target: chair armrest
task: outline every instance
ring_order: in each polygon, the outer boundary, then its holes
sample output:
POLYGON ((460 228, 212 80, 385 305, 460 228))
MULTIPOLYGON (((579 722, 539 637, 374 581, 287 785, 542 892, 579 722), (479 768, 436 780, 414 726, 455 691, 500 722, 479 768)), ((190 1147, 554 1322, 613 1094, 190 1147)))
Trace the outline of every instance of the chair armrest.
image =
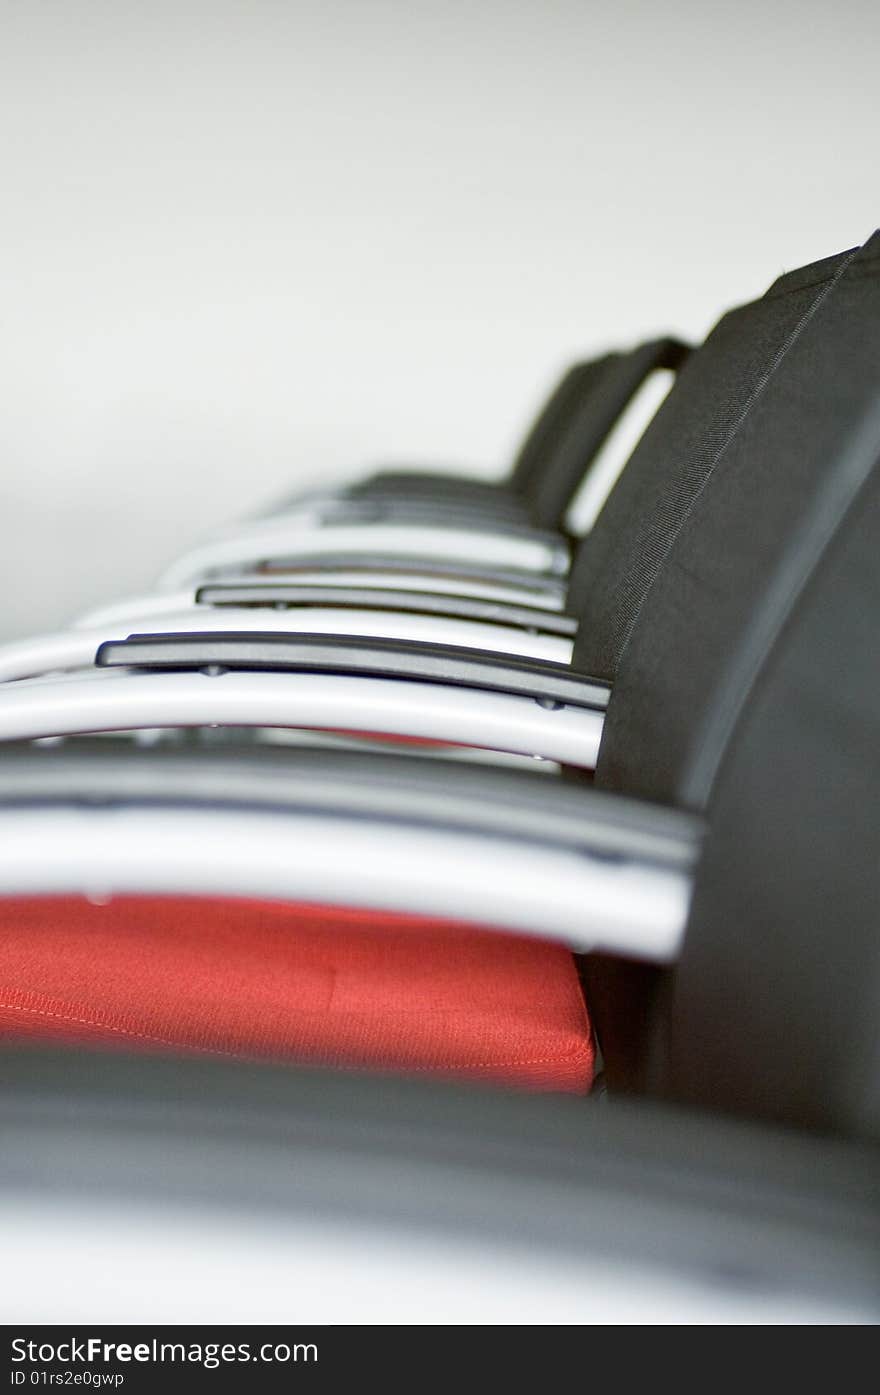
POLYGON ((573 638, 579 626, 576 617, 567 614, 548 612, 540 608, 452 594, 443 594, 364 586, 335 587, 284 582, 237 582, 229 581, 199 586, 195 596, 196 604, 217 607, 226 606, 287 609, 315 606, 374 610, 437 616, 509 626, 531 632, 573 638))
POLYGON ((405 756, 319 751, 204 750, 196 757, 172 751, 116 751, 97 740, 70 751, 6 750, 0 769, 0 893, 27 892, 38 874, 40 890, 160 891, 173 881, 176 891, 325 900, 443 915, 566 941, 578 950, 600 947, 662 963, 675 957, 683 931, 702 830, 699 820, 590 789, 548 781, 530 772, 442 766, 405 756))
POLYGON ((568 665, 442 645, 329 635, 294 635, 254 632, 207 632, 200 633, 131 635, 127 640, 105 642, 99 647, 94 661, 99 668, 129 667, 174 670, 223 670, 236 669, 327 673, 411 680, 480 689, 535 699, 544 705, 572 706, 604 711, 611 691, 608 684, 571 670, 568 665))

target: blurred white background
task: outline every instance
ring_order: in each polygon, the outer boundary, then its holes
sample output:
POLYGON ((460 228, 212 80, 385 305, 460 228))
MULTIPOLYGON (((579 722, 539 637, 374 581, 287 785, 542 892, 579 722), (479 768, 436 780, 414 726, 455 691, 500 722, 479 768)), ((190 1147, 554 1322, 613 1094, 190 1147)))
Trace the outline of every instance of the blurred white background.
POLYGON ((0 1, 0 378, 0 634, 55 625, 88 604, 140 589, 199 533, 290 487, 324 484, 380 462, 464 463, 488 472, 501 467, 540 396, 570 358, 666 329, 699 336, 730 302, 759 293, 779 271, 861 241, 880 220, 876 135, 880 7, 868 0, 737 3, 563 0, 287 0, 223 3, 105 0, 0 1))

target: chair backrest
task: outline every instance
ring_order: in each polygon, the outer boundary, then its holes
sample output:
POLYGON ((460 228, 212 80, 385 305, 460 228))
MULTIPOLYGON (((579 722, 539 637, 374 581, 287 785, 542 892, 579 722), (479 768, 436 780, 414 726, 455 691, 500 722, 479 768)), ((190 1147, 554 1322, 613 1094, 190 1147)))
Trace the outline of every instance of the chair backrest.
MULTIPOLYGON (((684 1102, 880 1141, 880 399, 872 415, 849 439, 845 469, 828 483, 800 537, 787 552, 726 676, 731 705, 716 709, 716 725, 733 728, 709 800, 710 835, 700 864, 683 955, 674 975, 658 1043, 658 1082, 664 1093, 684 1102)), ((714 765, 717 733, 708 734, 709 765, 714 765)))
POLYGON ((606 368, 617 358, 614 353, 574 364, 563 375, 531 425, 518 451, 506 481, 510 488, 527 500, 548 456, 552 456, 558 438, 570 416, 581 402, 589 402, 592 393, 606 368))
POLYGON ((692 354, 628 462, 590 532, 580 546, 571 575, 568 605, 581 622, 574 663, 596 677, 614 681, 643 605, 699 495, 712 477, 725 473, 731 445, 740 436, 756 401, 787 356, 791 343, 801 335, 852 254, 844 253, 780 278, 761 299, 726 314, 699 350, 692 354))
POLYGON ((642 343, 632 350, 614 353, 573 367, 562 379, 523 444, 509 477, 509 485, 526 501, 532 521, 539 527, 563 529, 567 512, 605 442, 640 389, 655 372, 662 370, 678 371, 691 350, 677 338, 665 337, 642 343))
MULTIPOLYGON (((603 598, 607 613, 590 597, 600 634, 582 614, 578 653, 603 645, 614 661, 614 684, 595 776, 600 786, 708 812, 709 832, 681 962, 662 989, 651 1070, 663 1089, 680 1099, 819 1127, 878 1135, 878 954, 880 911, 880 691, 878 461, 880 457, 880 234, 861 249, 782 278, 763 300, 728 315, 687 369, 645 438, 658 467, 677 440, 683 449, 665 486, 670 502, 655 524, 646 516, 646 496, 627 483, 643 557, 632 552, 603 598), (620 623, 621 595, 627 600, 628 620, 620 623)), ((657 506, 665 493, 658 473, 657 506)))
MULTIPOLYGON (((697 449, 677 467, 669 486, 676 505, 650 540, 647 565, 639 555, 631 558, 639 596, 625 629, 618 631, 615 679, 599 756, 596 780, 603 786, 696 809, 704 807, 729 734, 717 715, 731 704, 726 678, 754 615, 760 610, 799 537, 821 508, 829 479, 845 473, 850 436, 874 409, 880 392, 880 237, 878 233, 859 251, 782 279, 763 300, 737 313, 739 350, 735 365, 727 354, 714 355, 725 372, 738 369, 737 381, 750 380, 748 394, 737 402, 732 422, 720 433, 714 423, 721 409, 707 402, 703 412, 710 449, 697 449), (786 329, 781 347, 772 347, 779 330, 786 329), (759 340, 751 354, 742 345, 759 340), (793 305, 799 309, 792 328, 793 305)), ((581 620, 577 648, 591 645, 589 623, 581 620)), ((722 324, 722 343, 730 343, 730 316, 722 324)))

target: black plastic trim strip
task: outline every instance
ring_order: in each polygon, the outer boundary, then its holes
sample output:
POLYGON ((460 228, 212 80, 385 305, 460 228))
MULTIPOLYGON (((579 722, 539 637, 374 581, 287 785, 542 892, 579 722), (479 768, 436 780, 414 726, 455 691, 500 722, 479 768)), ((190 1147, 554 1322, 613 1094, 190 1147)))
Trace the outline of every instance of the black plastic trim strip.
POLYGON ((420 560, 395 554, 358 552, 354 553, 328 553, 312 558, 277 555, 255 564, 252 570, 267 576, 294 575, 298 572, 330 574, 338 571, 432 576, 455 579, 465 586, 469 582, 509 587, 533 594, 537 598, 544 597, 558 599, 566 595, 568 584, 567 577, 535 573, 523 570, 482 567, 478 564, 446 563, 432 559, 420 560))
POLYGON ((366 496, 343 497, 319 507, 320 527, 386 524, 448 528, 463 532, 486 532, 544 543, 549 546, 566 546, 565 540, 553 529, 539 527, 531 522, 523 506, 502 504, 498 507, 436 498, 419 499, 395 497, 382 498, 366 496))
POLYGON ((286 609, 313 606, 412 613, 504 625, 527 631, 574 638, 578 627, 577 618, 567 614, 542 610, 538 608, 451 594, 398 591, 388 588, 317 586, 293 583, 216 583, 198 587, 195 597, 196 603, 218 607, 226 606, 286 609))
POLYGON ((394 640, 328 635, 287 635, 272 632, 209 632, 132 634, 126 640, 102 642, 96 654, 95 663, 99 668, 128 667, 171 670, 208 670, 217 674, 229 669, 329 673, 415 681, 488 690, 535 699, 549 705, 569 705, 602 710, 607 706, 610 685, 570 670, 567 665, 509 656, 481 650, 394 640))

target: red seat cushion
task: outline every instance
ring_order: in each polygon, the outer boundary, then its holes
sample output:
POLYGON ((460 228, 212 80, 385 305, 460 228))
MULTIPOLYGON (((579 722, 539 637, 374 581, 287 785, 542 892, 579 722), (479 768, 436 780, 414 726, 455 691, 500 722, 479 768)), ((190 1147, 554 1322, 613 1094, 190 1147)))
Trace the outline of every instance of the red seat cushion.
POLYGON ((424 918, 311 906, 199 898, 118 897, 103 907, 73 896, 0 900, 0 1038, 54 1039, 148 1050, 170 1049, 488 1079, 534 1089, 584 1092, 592 1082, 594 1050, 572 954, 558 945, 424 918))

